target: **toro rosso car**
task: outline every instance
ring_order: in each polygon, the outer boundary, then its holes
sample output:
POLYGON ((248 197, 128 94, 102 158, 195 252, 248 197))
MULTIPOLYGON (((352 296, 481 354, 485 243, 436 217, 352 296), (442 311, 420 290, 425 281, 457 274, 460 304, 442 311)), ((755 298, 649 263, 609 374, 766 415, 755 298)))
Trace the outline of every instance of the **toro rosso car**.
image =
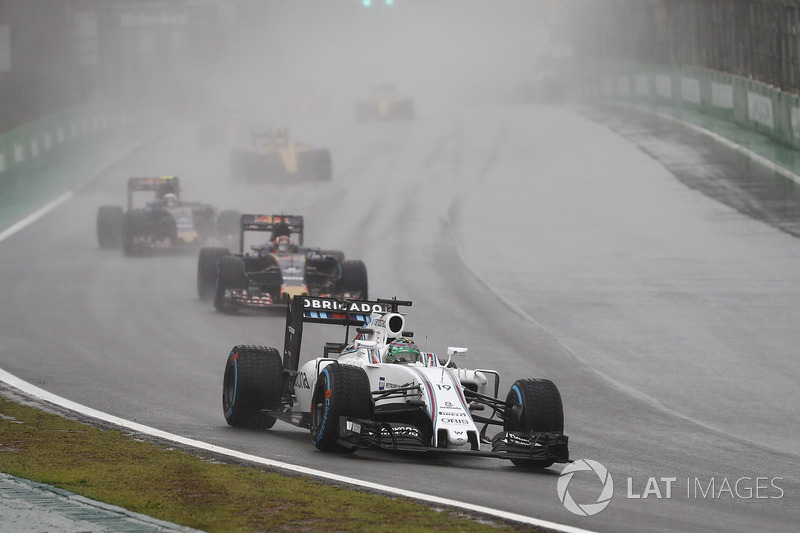
POLYGON ((414 101, 408 98, 400 98, 397 93, 395 87, 389 84, 381 84, 374 87, 369 98, 365 100, 357 102, 355 106, 355 118, 358 122, 373 120, 373 121, 390 120, 409 120, 414 118, 414 101))
POLYGON ((332 176, 332 161, 329 149, 318 149, 311 146, 290 141, 288 127, 277 127, 270 130, 252 132, 252 150, 236 150, 231 153, 230 162, 232 178, 236 181, 261 182, 323 181, 329 181, 332 176))
POLYGON ((351 301, 311 297, 296 297, 288 305, 283 355, 273 347, 235 345, 227 358, 223 381, 223 413, 229 426, 269 429, 279 420, 310 430, 311 441, 320 451, 353 451, 359 448, 375 448, 394 451, 447 453, 508 459, 519 467, 545 468, 556 462, 569 462, 568 438, 563 432, 563 411, 560 393, 551 380, 530 378, 515 380, 503 400, 498 395, 500 377, 494 370, 456 368, 451 357, 467 354, 467 348, 449 347, 447 361, 419 349, 412 340, 413 334, 405 330, 405 315, 398 311, 401 306, 411 306, 411 302, 395 300, 351 301), (300 365, 303 325, 313 323, 345 325, 344 342, 325 343, 322 353, 300 365), (491 435, 487 432, 490 425, 499 429, 491 435), (355 333, 353 340, 348 340, 351 327, 355 333))
POLYGON ((202 300, 213 297, 215 309, 231 314, 242 309, 283 308, 292 297, 307 295, 365 299, 369 296, 366 265, 360 260, 346 260, 343 251, 303 247, 304 224, 302 215, 266 215, 242 214, 240 226, 239 254, 231 254, 227 248, 202 248, 198 257, 197 294, 202 300), (250 246, 250 252, 244 253, 247 236, 265 232, 270 234, 269 241, 250 246))
POLYGON ((157 178, 141 177, 129 178, 127 184, 127 212, 119 206, 100 206, 97 216, 97 236, 100 247, 108 248, 121 246, 127 255, 142 255, 147 252, 186 249, 196 249, 201 246, 214 244, 223 245, 235 240, 238 233, 239 212, 232 210, 218 212, 212 205, 196 202, 187 202, 180 199, 180 178, 173 176, 162 176, 157 178), (143 192, 155 192, 155 199, 142 207, 134 207, 134 194, 143 192))

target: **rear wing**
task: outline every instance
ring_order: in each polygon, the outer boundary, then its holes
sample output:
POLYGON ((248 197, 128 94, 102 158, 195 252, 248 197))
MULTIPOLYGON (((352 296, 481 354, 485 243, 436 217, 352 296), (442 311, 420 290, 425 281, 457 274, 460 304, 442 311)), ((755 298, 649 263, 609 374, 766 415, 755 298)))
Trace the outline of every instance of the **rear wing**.
POLYGON ((362 327, 370 323, 370 313, 377 312, 383 313, 390 312, 396 312, 399 305, 411 305, 411 302, 404 301, 379 299, 375 301, 347 300, 340 300, 332 298, 309 296, 300 296, 292 299, 287 307, 286 330, 284 348, 284 368, 292 372, 296 372, 299 366, 301 343, 304 323, 315 323, 347 326, 344 345, 348 344, 349 326, 362 327))
POLYGON ((180 182, 178 176, 162 176, 160 177, 133 177, 129 178, 127 183, 128 199, 128 210, 132 209, 132 196, 134 192, 149 191, 156 191, 156 198, 160 198, 166 194, 171 193, 178 195, 180 192, 180 182))
POLYGON ((297 235, 298 244, 303 246, 304 226, 303 216, 295 215, 283 215, 242 214, 240 220, 240 253, 244 253, 244 231, 254 231, 271 232, 280 224, 285 224, 290 234, 297 235))

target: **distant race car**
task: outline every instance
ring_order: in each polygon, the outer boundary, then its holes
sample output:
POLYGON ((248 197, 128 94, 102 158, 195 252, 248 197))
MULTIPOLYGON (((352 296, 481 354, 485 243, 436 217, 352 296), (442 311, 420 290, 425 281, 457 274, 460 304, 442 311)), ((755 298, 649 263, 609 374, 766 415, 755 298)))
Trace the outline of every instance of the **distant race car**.
POLYGON ((284 127, 277 127, 270 130, 256 130, 251 133, 252 150, 234 150, 230 157, 231 174, 234 181, 261 182, 323 181, 329 181, 332 176, 332 161, 330 151, 322 148, 318 149, 311 146, 290 141, 288 129, 284 127))
POLYGON ((389 84, 381 84, 374 87, 370 96, 367 100, 357 102, 355 106, 355 119, 360 122, 363 121, 398 120, 409 120, 414 118, 414 102, 409 98, 399 98, 395 87, 389 84))
POLYGON ((447 361, 419 349, 405 329, 405 315, 397 311, 400 306, 411 306, 411 302, 395 300, 351 301, 312 297, 294 297, 288 307, 283 354, 274 347, 235 345, 227 358, 223 381, 223 413, 228 424, 234 427, 269 429, 279 420, 310 430, 312 443, 323 452, 350 452, 362 447, 408 452, 435 452, 507 459, 517 466, 543 468, 569 460, 568 438, 564 433, 563 407, 559 390, 551 380, 531 378, 516 379, 503 400, 498 397, 500 377, 496 371, 455 368, 451 357, 467 355, 467 348, 449 347, 447 361), (346 327, 343 342, 325 343, 323 353, 299 366, 303 330, 306 323, 338 324, 346 327), (502 428, 491 436, 486 433, 490 425, 502 428), (356 334, 352 341, 348 340, 351 327, 356 334))
POLYGON ((141 255, 147 252, 197 248, 210 245, 224 246, 236 240, 239 230, 239 212, 234 210, 219 211, 211 205, 198 202, 186 202, 179 199, 181 181, 175 176, 129 178, 127 184, 127 212, 120 206, 108 205, 99 207, 97 218, 97 234, 99 246, 105 248, 122 247, 126 255, 141 255), (139 209, 134 207, 134 193, 155 192, 155 199, 139 209))
POLYGON ((242 309, 260 309, 282 307, 294 296, 324 296, 366 299, 368 295, 368 280, 366 265, 361 260, 346 260, 343 251, 303 247, 304 224, 302 216, 242 214, 240 226, 239 254, 231 254, 227 248, 210 247, 201 249, 198 258, 197 283, 198 296, 203 300, 213 297, 215 309, 229 314, 242 309), (271 232, 269 242, 252 245, 249 252, 245 253, 245 239, 251 232, 271 232))

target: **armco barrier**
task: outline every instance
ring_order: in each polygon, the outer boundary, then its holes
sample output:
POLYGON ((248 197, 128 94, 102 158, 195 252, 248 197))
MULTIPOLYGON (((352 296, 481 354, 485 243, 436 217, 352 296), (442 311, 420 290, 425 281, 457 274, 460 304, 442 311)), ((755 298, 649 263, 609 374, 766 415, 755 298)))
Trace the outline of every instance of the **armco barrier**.
POLYGON ((24 125, 0 136, 0 181, 14 173, 63 154, 79 146, 114 135, 153 127, 162 116, 152 108, 131 105, 111 104, 98 104, 73 108, 24 125))
POLYGON ((614 67, 606 70, 607 74, 589 78, 573 84, 569 95, 573 101, 610 100, 669 105, 705 112, 729 120, 766 135, 784 144, 800 150, 800 98, 755 81, 724 73, 696 67, 674 66, 631 65, 623 67, 614 67))
POLYGON ((155 107, 116 103, 91 105, 67 110, 24 125, 0 136, 0 229, 13 223, 31 211, 77 185, 99 169, 159 130, 168 118, 167 114, 155 107))

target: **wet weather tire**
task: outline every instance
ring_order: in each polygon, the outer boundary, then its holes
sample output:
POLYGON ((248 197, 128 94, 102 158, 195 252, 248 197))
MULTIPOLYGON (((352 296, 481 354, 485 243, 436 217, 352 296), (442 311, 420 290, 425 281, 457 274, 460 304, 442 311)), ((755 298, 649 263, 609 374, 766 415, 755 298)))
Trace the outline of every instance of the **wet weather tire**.
POLYGON ((274 425, 276 418, 262 411, 280 407, 283 387, 283 367, 280 355, 276 349, 260 346, 238 345, 231 350, 226 363, 223 384, 223 410, 226 421, 232 427, 268 429, 274 425))
POLYGON ((226 295, 226 291, 235 290, 240 290, 246 288, 245 265, 243 257, 232 255, 223 255, 217 262, 215 290, 214 297, 214 307, 219 311, 227 313, 234 313, 238 306, 226 295))
POLYGON ((222 239, 229 238, 238 237, 240 230, 240 222, 241 216, 239 211, 235 210, 222 210, 217 217, 216 226, 217 236, 222 239))
POLYGON ((361 260, 347 260, 342 265, 342 276, 340 280, 340 292, 345 296, 364 300, 368 299, 368 277, 366 265, 361 260))
POLYGON ((337 441, 339 434, 339 421, 341 416, 364 419, 372 419, 373 405, 369 380, 366 373, 362 368, 344 364, 333 363, 326 366, 320 373, 313 392, 311 410, 311 433, 312 443, 320 450, 326 452, 353 452, 355 448, 341 445, 337 441))
POLYGON ((200 249, 198 257, 197 282, 197 287, 198 297, 203 300, 207 300, 213 297, 215 293, 217 263, 220 258, 230 254, 227 248, 209 247, 200 249))
POLYGON ((143 255, 144 247, 139 239, 145 236, 147 231, 147 221, 145 213, 137 209, 125 212, 123 224, 123 250, 127 256, 143 255))
MULTIPOLYGON (((509 431, 534 432, 550 432, 563 433, 564 425, 562 400, 559 391, 554 383, 546 379, 529 378, 518 380, 513 384, 506 398, 506 407, 507 417, 504 423, 504 430, 509 431)), ((528 467, 545 468, 551 466, 555 460, 512 459, 513 464, 520 467, 528 467)))
POLYGON ((122 207, 118 206, 102 206, 98 209, 97 220, 97 233, 98 243, 101 248, 118 248, 122 243, 122 238, 124 219, 124 213, 122 207))
POLYGON ((327 149, 320 149, 315 152, 315 165, 316 179, 320 181, 330 181, 332 177, 332 159, 330 151, 327 149))

